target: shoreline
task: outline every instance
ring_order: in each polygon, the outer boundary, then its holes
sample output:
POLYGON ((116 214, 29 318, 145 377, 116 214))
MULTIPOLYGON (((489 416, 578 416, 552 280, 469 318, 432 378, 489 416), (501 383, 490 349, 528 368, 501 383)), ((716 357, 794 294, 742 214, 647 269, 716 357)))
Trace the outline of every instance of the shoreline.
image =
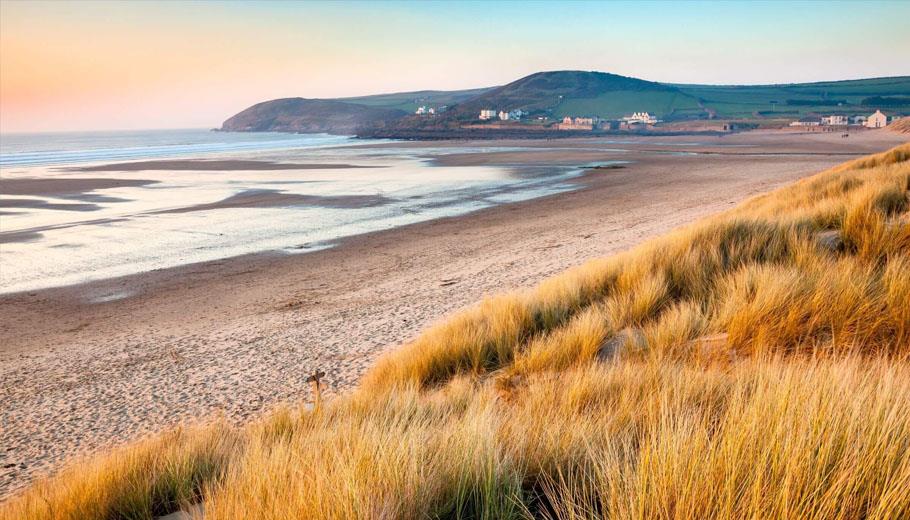
MULTIPOLYGON (((238 422, 285 402, 309 397, 306 374, 314 368, 325 369, 329 394, 351 388, 379 354, 411 338, 430 323, 488 294, 530 286, 546 277, 591 258, 610 255, 736 203, 844 161, 842 143, 811 140, 803 143, 764 143, 780 149, 831 150, 829 156, 674 155, 643 152, 623 168, 588 170, 575 181, 580 189, 341 239, 332 247, 303 254, 281 255, 265 252, 76 285, 0 295, 0 423, 17 427, 0 430, 0 442, 10 450, 0 455, 0 498, 76 454, 91 453, 190 419, 221 413, 238 422)), ((559 165, 616 160, 603 151, 571 150, 592 144, 584 141, 561 151, 471 153, 473 163, 500 164, 520 160, 559 165)), ((856 155, 891 147, 890 142, 870 141, 853 144, 856 155)))

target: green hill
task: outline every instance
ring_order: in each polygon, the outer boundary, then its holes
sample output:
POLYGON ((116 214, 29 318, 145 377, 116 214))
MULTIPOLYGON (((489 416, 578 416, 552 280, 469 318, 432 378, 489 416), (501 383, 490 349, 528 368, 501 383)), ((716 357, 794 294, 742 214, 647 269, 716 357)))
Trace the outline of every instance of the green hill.
POLYGON ((354 133, 361 128, 399 119, 404 116, 406 112, 392 108, 378 106, 374 107, 332 100, 293 98, 283 98, 260 103, 252 106, 226 120, 221 127, 225 131, 260 131, 330 133, 354 133))
POLYGON ((647 111, 666 121, 715 118, 757 120, 765 119, 780 120, 794 119, 810 114, 868 114, 877 109, 900 114, 910 114, 910 76, 797 84, 737 86, 729 85, 666 84, 601 72, 575 71, 551 71, 532 74, 503 86, 453 91, 419 91, 334 99, 314 99, 292 98, 268 101, 249 108, 227 120, 221 129, 232 131, 273 131, 353 133, 377 129, 418 130, 445 127, 452 128, 476 119, 480 109, 509 110, 520 109, 534 116, 543 115, 552 119, 567 116, 595 116, 608 119, 616 119, 633 112, 647 111), (446 106, 449 110, 433 119, 413 116, 416 108, 423 105, 436 108, 446 106))
POLYGON ((671 114, 677 110, 698 110, 698 103, 696 99, 673 86, 624 76, 599 72, 571 71, 553 71, 536 73, 513 82, 486 92, 458 106, 456 112, 460 115, 472 115, 484 108, 512 110, 519 109, 532 113, 558 117, 566 115, 588 115, 608 118, 619 117, 632 111, 648 110, 663 116, 671 114))
POLYGON ((757 116, 799 116, 811 113, 868 113, 878 108, 910 113, 910 100, 904 98, 910 94, 910 76, 812 83, 746 86, 693 85, 673 85, 681 91, 695 98, 719 117, 748 118, 757 116), (869 98, 897 99, 898 103, 884 106, 869 98))
POLYGON ((400 93, 383 94, 348 98, 340 98, 339 101, 373 107, 387 108, 401 110, 412 113, 420 106, 436 107, 451 106, 467 101, 493 89, 488 87, 475 89, 452 91, 436 91, 430 90, 400 93))

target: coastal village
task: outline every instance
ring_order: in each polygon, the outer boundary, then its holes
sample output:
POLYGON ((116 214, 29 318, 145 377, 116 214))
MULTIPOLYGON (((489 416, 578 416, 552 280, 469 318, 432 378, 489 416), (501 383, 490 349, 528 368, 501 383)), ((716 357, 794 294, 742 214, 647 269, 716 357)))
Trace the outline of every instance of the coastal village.
POLYGON ((839 127, 863 127, 872 129, 883 128, 903 117, 897 114, 887 114, 877 109, 873 114, 867 116, 863 115, 859 115, 849 116, 845 115, 813 116, 805 117, 790 123, 790 127, 806 129, 819 129, 830 131, 839 127))
MULTIPOLYGON (((588 115, 567 115, 561 118, 552 119, 544 115, 530 116, 529 112, 521 109, 503 109, 485 108, 480 110, 476 118, 477 123, 469 123, 466 128, 508 129, 520 124, 522 129, 533 129, 567 131, 644 131, 664 128, 670 131, 671 127, 660 125, 665 122, 647 111, 637 111, 616 119, 611 119, 588 115)), ((906 116, 899 114, 877 110, 870 114, 843 114, 811 115, 783 124, 785 128, 798 131, 827 132, 883 128, 906 116)), ((734 121, 723 122, 719 121, 709 125, 710 120, 703 120, 703 129, 711 131, 730 132, 746 126, 734 121)), ((444 113, 449 108, 444 105, 435 107, 423 105, 417 108, 415 112, 417 116, 432 117, 444 113)), ((686 122, 675 122, 676 127, 686 122)))

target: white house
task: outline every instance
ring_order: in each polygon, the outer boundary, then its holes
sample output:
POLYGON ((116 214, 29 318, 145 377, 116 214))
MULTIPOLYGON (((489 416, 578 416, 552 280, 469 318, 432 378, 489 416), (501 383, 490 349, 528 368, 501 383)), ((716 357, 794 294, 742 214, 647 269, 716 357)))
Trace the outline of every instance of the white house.
POLYGON ((848 125, 848 120, 847 116, 843 115, 831 115, 822 117, 821 122, 822 125, 837 126, 844 125, 848 125))
POLYGON ((790 126, 795 127, 813 127, 821 125, 821 119, 817 117, 805 117, 790 123, 790 126))
POLYGON ((503 121, 505 121, 509 120, 509 112, 504 111, 500 111, 498 114, 499 119, 503 121))
POLYGON ((647 112, 636 112, 629 116, 623 117, 623 121, 624 121, 628 124, 654 124, 659 122, 657 118, 647 112))
POLYGON ((497 116, 497 112, 492 109, 483 109, 480 111, 479 120, 486 120, 495 119, 497 116))
POLYGON ((428 113, 428 110, 426 106, 421 106, 416 109, 415 115, 424 115, 428 113))
POLYGON ((875 113, 867 117, 865 124, 866 128, 882 128, 888 125, 888 119, 886 115, 881 112, 881 111, 877 109, 875 113))

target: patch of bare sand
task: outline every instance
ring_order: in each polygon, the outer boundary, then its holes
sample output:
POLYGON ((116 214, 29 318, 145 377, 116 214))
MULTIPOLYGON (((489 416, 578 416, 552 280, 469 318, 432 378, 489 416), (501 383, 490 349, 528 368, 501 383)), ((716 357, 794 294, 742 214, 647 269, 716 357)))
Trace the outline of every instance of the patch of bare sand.
MULTIPOLYGON (((889 148, 892 142, 827 142, 787 135, 780 148, 807 151, 832 151, 832 155, 677 155, 649 152, 598 152, 577 162, 632 160, 624 169, 590 170, 580 190, 348 239, 336 248, 296 256, 256 255, 177 268, 77 286, 0 296, 0 447, 0 495, 25 486, 35 476, 55 469, 66 458, 95 451, 186 420, 221 413, 239 421, 268 409, 280 401, 308 399, 307 375, 316 367, 326 370, 330 393, 351 387, 380 353, 407 340, 431 323, 489 293, 528 286, 587 259, 615 253, 681 225, 722 210, 742 200, 842 162, 844 152, 863 153, 889 148)), ((508 160, 538 162, 539 156, 518 153, 508 160)), ((757 136, 764 147, 773 148, 772 138, 757 136)), ((496 165, 495 155, 473 158, 496 165)), ((572 145, 589 148, 597 143, 582 142, 572 145)), ((571 152, 558 161, 572 161, 571 152)))

